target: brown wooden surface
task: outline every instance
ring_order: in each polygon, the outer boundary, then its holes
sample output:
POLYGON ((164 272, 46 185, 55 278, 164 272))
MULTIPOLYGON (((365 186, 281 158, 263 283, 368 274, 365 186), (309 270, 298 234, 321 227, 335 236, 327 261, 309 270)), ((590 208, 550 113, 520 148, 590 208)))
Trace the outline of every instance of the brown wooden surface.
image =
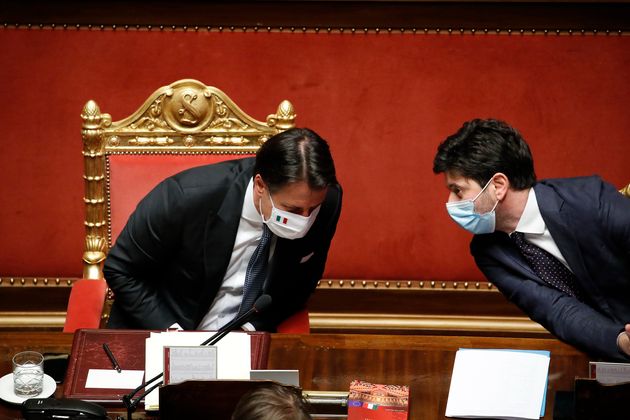
POLYGON ((574 377, 587 375, 588 358, 582 353, 554 339, 482 337, 352 335, 323 335, 315 334, 302 336, 286 335, 273 335, 268 369, 300 369, 301 386, 306 390, 348 390, 351 379, 359 379, 375 383, 410 385, 410 420, 426 420, 445 419, 445 411, 454 357, 458 348, 489 348, 538 349, 551 351, 551 359, 545 419, 552 419, 554 392, 572 390, 574 377))
MULTIPOLYGON (((360 379, 377 383, 402 384, 411 386, 411 411, 410 420, 443 419, 455 353, 459 347, 482 348, 543 349, 551 351, 551 358, 547 404, 545 419, 552 419, 554 394, 558 390, 572 390, 574 378, 587 376, 588 358, 582 353, 554 339, 483 337, 374 335, 338 335, 316 334, 298 336, 273 334, 271 340, 268 369, 300 369, 301 387, 307 390, 322 390, 341 391, 348 390, 351 379, 360 379)), ((70 353, 73 335, 56 332, 37 332, 0 332, 0 375, 11 372, 11 355, 27 349, 48 353, 70 353)), ((0 420, 20 418, 19 407, 0 402, 0 420)), ((112 414, 122 414, 123 410, 110 409, 112 414)), ((147 418, 143 412, 133 418, 147 418)), ((62 396, 59 388, 56 396, 62 396)))

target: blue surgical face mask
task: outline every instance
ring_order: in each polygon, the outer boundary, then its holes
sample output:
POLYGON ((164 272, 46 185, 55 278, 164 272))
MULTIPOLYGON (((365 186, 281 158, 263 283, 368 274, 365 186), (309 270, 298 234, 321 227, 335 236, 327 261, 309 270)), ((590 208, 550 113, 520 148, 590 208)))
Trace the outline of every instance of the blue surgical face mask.
POLYGON ((462 201, 446 203, 447 210, 451 218, 463 228, 475 234, 482 234, 491 233, 495 231, 496 218, 495 209, 498 204, 498 200, 490 211, 482 214, 476 213, 474 209, 474 203, 477 199, 490 184, 492 178, 473 199, 463 200, 462 201))

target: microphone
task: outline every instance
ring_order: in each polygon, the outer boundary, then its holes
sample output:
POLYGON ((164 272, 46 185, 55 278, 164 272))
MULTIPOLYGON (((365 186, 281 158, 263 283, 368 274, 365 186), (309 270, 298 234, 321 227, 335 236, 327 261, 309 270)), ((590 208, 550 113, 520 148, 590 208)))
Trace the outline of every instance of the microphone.
MULTIPOLYGON (((255 316, 267 310, 271 305, 272 300, 271 296, 267 294, 263 294, 256 300, 251 308, 246 312, 237 317, 222 327, 214 334, 200 345, 214 345, 230 332, 248 322, 255 316)), ((156 388, 164 382, 159 381, 133 400, 133 397, 141 390, 156 381, 163 376, 163 371, 157 375, 127 394, 122 397, 122 401, 127 408, 128 416, 128 420, 130 420, 133 412, 142 399, 156 388)))
POLYGON ((255 301, 252 307, 247 311, 226 324, 222 327, 212 336, 200 345, 213 345, 226 335, 226 334, 248 322, 255 316, 267 310, 271 304, 272 300, 271 296, 267 294, 263 294, 255 301))

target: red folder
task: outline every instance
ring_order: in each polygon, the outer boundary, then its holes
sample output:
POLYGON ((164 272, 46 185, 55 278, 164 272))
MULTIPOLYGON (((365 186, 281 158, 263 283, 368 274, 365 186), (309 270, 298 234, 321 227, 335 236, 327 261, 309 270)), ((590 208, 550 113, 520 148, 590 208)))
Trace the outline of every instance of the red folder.
MULTIPOLYGON (((106 342, 123 370, 145 370, 145 339, 149 337, 151 331, 143 330, 84 329, 80 329, 75 332, 73 343, 63 387, 63 397, 80 399, 110 405, 122 405, 122 397, 131 391, 127 389, 107 389, 85 388, 88 371, 92 369, 113 369, 112 365, 101 345, 106 342)), ((267 332, 251 332, 251 363, 252 369, 265 369, 267 365, 270 336, 267 332)))

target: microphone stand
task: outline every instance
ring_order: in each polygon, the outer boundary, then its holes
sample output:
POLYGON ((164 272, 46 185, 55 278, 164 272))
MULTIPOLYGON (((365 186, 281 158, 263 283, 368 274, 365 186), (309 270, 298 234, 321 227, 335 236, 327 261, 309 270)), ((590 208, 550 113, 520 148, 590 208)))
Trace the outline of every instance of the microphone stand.
MULTIPOLYGON (((268 295, 261 295, 250 309, 221 328, 209 338, 199 345, 204 346, 211 346, 215 344, 236 327, 245 324, 254 315, 266 310, 271 303, 271 297, 268 295)), ((163 377, 163 371, 149 380, 139 386, 129 393, 122 397, 122 401, 127 409, 127 420, 132 420, 132 415, 143 398, 158 387, 163 384, 163 380, 159 381, 135 398, 135 396, 138 392, 163 377)))

